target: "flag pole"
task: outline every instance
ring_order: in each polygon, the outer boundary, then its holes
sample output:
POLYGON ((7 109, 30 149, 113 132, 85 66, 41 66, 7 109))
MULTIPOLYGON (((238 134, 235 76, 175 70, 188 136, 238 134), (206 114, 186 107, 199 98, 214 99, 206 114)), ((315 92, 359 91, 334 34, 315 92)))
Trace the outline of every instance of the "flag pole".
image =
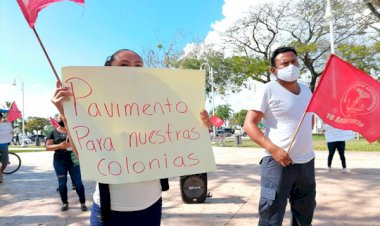
POLYGON ((37 37, 39 43, 51 67, 56 78, 59 82, 62 87, 62 85, 61 81, 55 69, 54 65, 53 65, 49 56, 39 36, 34 26, 32 28, 36 37, 37 37))
POLYGON ((289 153, 296 137, 298 133, 302 123, 303 123, 305 117, 307 112, 305 111, 303 114, 301 119, 299 123, 293 136, 287 151, 287 153, 289 153))
POLYGON ((325 16, 324 16, 327 21, 329 22, 330 32, 330 41, 331 53, 333 54, 335 53, 334 48, 334 38, 333 21, 333 16, 332 14, 330 0, 327 0, 327 2, 325 16))

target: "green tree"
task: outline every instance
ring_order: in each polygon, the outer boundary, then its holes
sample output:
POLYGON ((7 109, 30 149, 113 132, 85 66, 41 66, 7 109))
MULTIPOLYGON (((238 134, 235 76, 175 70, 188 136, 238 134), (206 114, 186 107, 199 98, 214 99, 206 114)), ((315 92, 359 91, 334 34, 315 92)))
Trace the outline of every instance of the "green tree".
MULTIPOLYGON (((208 63, 213 69, 214 87, 214 91, 219 94, 224 95, 228 90, 239 91, 242 87, 242 83, 230 81, 232 77, 230 76, 233 71, 234 62, 231 61, 231 59, 227 58, 222 51, 216 51, 211 48, 207 48, 201 55, 199 50, 194 50, 195 54, 190 54, 182 58, 176 62, 175 66, 176 68, 189 69, 199 70, 201 65, 204 63, 208 63)), ((210 72, 208 68, 204 68, 206 71, 206 93, 210 95, 211 89, 211 77, 210 72)))
MULTIPOLYGON (((326 1, 312 0, 301 0, 300 4, 292 6, 293 13, 288 17, 289 21, 296 21, 296 23, 287 23, 282 29, 292 36, 288 40, 289 44, 297 48, 299 53, 299 57, 302 61, 305 67, 311 74, 310 88, 314 91, 317 79, 322 73, 325 63, 330 52, 330 48, 329 37, 330 39, 329 27, 325 18, 326 1)), ((355 1, 348 5, 346 0, 334 0, 332 5, 334 30, 334 43, 339 50, 349 50, 346 48, 342 48, 342 46, 357 46, 361 43, 356 40, 370 39, 371 34, 368 27, 375 22, 372 16, 365 15, 365 5, 360 1, 355 1)), ((346 54, 345 60, 350 61, 356 66, 360 68, 359 61, 355 60, 352 55, 346 54)), ((368 46, 372 46, 374 42, 368 41, 364 43, 368 46)), ((374 57, 376 53, 371 55, 368 51, 369 57, 374 57)))
POLYGON ((378 53, 380 52, 380 41, 376 41, 373 45, 364 45, 358 44, 360 45, 345 44, 338 46, 336 53, 344 59, 348 59, 347 61, 354 65, 360 69, 369 73, 373 70, 379 74, 380 68, 380 57, 378 53))
MULTIPOLYGON (((255 8, 249 12, 248 16, 238 21, 232 28, 227 31, 225 35, 227 43, 234 47, 236 53, 249 58, 257 58, 267 62, 275 46, 283 46, 288 45, 296 47, 303 66, 303 71, 308 70, 311 75, 310 87, 314 92, 316 81, 321 74, 330 52, 330 45, 329 41, 330 37, 328 23, 325 18, 326 1, 314 0, 307 0, 289 1, 290 0, 269 4, 265 4, 255 8)), ((332 3, 335 44, 340 53, 346 57, 345 60, 350 61, 356 66, 360 68, 360 61, 354 58, 358 57, 342 51, 349 50, 343 46, 355 46, 364 45, 368 50, 376 45, 378 34, 371 27, 376 21, 373 16, 368 15, 365 9, 365 4, 361 1, 354 1, 347 4, 347 0, 334 0, 332 3)), ((230 75, 240 77, 243 79, 250 77, 255 80, 263 82, 269 81, 269 74, 263 66, 261 71, 251 74, 243 71, 230 75)), ((370 51, 366 57, 373 58, 371 65, 376 61, 376 51, 370 51)), ((261 61, 252 61, 252 65, 261 61)), ((362 52, 356 51, 357 55, 362 52)), ((360 69, 367 70, 369 67, 360 69)))
POLYGON ((38 134, 38 132, 42 132, 46 126, 50 125, 50 123, 49 119, 38 117, 29 117, 27 122, 26 127, 27 131, 34 133, 35 130, 38 134))
POLYGON ((234 54, 238 56, 231 59, 231 64, 237 63, 231 75, 236 78, 232 80, 241 83, 249 78, 265 83, 270 81, 269 62, 273 46, 279 39, 280 28, 286 15, 286 12, 290 10, 289 2, 280 1, 276 4, 264 4, 254 8, 249 11, 247 16, 239 20, 223 34, 227 44, 233 48, 234 54), (237 66, 243 64, 246 66, 237 66))
POLYGON ((220 105, 216 107, 215 111, 215 115, 224 120, 225 121, 230 119, 233 112, 233 110, 232 110, 230 105, 228 104, 223 104, 225 105, 220 105))
POLYGON ((241 110, 238 112, 233 114, 231 121, 231 122, 233 125, 237 125, 241 127, 243 126, 247 112, 247 110, 241 110))
MULTIPOLYGON (((25 126, 25 129, 30 132, 34 133, 35 130, 37 134, 41 134, 44 130, 46 126, 50 125, 50 123, 49 119, 38 117, 29 117, 27 122, 25 126)), ((39 146, 39 139, 36 139, 36 145, 39 146)))

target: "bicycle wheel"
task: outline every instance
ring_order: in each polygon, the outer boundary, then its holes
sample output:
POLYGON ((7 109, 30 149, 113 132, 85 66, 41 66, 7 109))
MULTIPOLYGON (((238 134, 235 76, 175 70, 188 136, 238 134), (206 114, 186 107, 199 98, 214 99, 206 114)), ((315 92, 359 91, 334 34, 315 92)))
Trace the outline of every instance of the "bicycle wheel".
POLYGON ((9 153, 9 159, 8 164, 6 168, 3 173, 6 174, 11 174, 17 171, 21 166, 21 159, 16 153, 10 152, 9 153))

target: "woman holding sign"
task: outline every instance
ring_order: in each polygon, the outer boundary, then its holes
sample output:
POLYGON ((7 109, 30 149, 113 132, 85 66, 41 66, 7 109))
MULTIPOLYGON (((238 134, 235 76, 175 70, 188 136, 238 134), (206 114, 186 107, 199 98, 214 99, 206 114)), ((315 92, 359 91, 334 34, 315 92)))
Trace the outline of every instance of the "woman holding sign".
MULTIPOLYGON (((162 202, 161 193, 168 189, 167 181, 153 180, 140 182, 124 184, 106 184, 98 183, 93 196, 94 202, 90 219, 91 225, 142 225, 153 226, 160 225, 162 210, 162 202)), ((144 67, 143 59, 135 52, 127 49, 121 49, 106 59, 105 66, 144 67)), ((63 114, 63 101, 68 100, 72 93, 68 88, 59 86, 57 82, 57 88, 52 101, 55 105, 61 114, 63 114)), ((203 111, 201 115, 202 120, 205 125, 209 124, 207 112, 203 111)), ((75 147, 72 148, 76 151, 75 147)))

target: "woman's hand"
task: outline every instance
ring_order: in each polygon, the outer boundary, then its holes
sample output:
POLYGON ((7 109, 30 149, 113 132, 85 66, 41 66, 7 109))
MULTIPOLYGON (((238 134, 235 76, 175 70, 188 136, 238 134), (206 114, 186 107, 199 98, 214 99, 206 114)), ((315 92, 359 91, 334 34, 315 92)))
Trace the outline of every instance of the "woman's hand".
POLYGON ((65 141, 59 144, 61 150, 62 149, 67 149, 71 146, 69 142, 65 141))
POLYGON ((56 83, 56 90, 55 90, 53 98, 52 97, 51 101, 56 107, 61 115, 64 115, 63 104, 63 102, 69 100, 72 95, 72 93, 69 87, 63 87, 59 86, 62 84, 58 81, 56 83))
POLYGON ((202 110, 204 111, 200 112, 200 116, 201 120, 203 123, 205 127, 210 128, 212 125, 208 112, 206 110, 202 110))

